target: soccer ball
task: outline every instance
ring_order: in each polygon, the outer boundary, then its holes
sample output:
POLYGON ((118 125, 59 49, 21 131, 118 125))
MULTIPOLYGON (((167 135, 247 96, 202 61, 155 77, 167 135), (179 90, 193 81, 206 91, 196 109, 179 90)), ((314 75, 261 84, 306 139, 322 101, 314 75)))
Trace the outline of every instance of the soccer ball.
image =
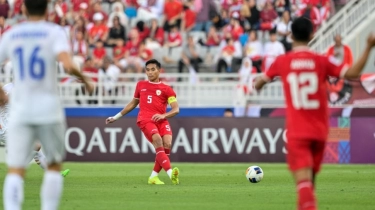
POLYGON ((258 166, 250 166, 246 171, 246 178, 252 183, 256 183, 260 182, 263 178, 264 174, 262 169, 258 166))

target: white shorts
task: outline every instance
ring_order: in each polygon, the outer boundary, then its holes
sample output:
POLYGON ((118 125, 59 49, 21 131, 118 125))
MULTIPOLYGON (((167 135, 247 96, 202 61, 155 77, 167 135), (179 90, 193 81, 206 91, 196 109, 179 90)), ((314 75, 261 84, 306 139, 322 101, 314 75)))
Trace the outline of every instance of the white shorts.
POLYGON ((13 168, 26 168, 33 157, 33 152, 35 149, 35 144, 38 140, 41 144, 46 158, 47 164, 56 163, 60 163, 64 161, 65 155, 65 146, 64 142, 66 126, 64 122, 42 125, 34 125, 19 123, 13 122, 15 123, 9 123, 7 133, 7 141, 6 143, 7 155, 6 159, 8 167, 13 168))

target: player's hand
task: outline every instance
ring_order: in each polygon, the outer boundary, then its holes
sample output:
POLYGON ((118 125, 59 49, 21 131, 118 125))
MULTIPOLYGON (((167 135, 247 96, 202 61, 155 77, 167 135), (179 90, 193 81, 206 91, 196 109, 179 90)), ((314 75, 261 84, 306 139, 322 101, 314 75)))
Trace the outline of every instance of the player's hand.
POLYGON ((85 85, 88 92, 91 94, 93 93, 95 89, 94 85, 90 82, 87 82, 85 85))
POLYGON ((375 45, 375 33, 372 33, 368 36, 367 43, 370 47, 374 47, 375 45))
POLYGON ((116 121, 113 117, 108 117, 106 120, 106 124, 108 124, 112 123, 116 121))
POLYGON ((164 114, 155 114, 154 116, 153 114, 152 120, 156 122, 157 122, 166 118, 164 114))

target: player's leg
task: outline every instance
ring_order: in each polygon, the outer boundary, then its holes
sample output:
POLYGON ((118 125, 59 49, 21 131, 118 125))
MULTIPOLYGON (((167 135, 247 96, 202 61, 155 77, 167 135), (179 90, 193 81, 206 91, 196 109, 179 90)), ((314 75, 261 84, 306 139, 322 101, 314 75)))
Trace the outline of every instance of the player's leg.
POLYGON ((44 125, 37 126, 37 137, 40 141, 44 150, 46 158, 47 168, 45 172, 43 181, 41 189, 41 202, 42 210, 57 210, 59 205, 62 192, 63 188, 63 178, 60 173, 62 167, 62 163, 65 157, 65 147, 64 143, 65 125, 64 123, 56 123, 52 124, 44 125))
POLYGON ((14 123, 10 123, 7 133, 7 140, 6 145, 7 153, 6 158, 7 160, 8 172, 5 179, 3 189, 3 194, 4 210, 20 210, 23 202, 24 196, 24 178, 26 169, 29 163, 32 156, 32 152, 34 143, 34 131, 32 127, 27 125, 20 124, 14 123))
MULTIPOLYGON (((170 156, 170 152, 172 144, 172 135, 168 134, 167 135, 163 135, 162 140, 163 138, 163 142, 164 150, 165 152, 168 157, 170 156)), ((172 175, 170 177, 172 181, 173 184, 179 184, 179 175, 180 173, 178 168, 176 167, 175 166, 172 170, 172 175)))
POLYGON ((288 139, 287 148, 288 150, 287 159, 289 167, 293 175, 296 185, 298 197, 298 210, 314 210, 317 208, 316 201, 314 193, 314 189, 312 181, 313 169, 312 170, 313 164, 311 149, 311 141, 307 140, 301 139, 296 140, 288 139))
POLYGON ((172 177, 172 171, 170 162, 169 158, 166 154, 164 150, 164 148, 162 138, 159 133, 156 133, 152 135, 152 143, 155 149, 156 155, 156 160, 162 167, 167 173, 170 178, 172 177))
MULTIPOLYGON (((163 141, 164 150, 167 156, 169 157, 170 155, 171 146, 172 142, 172 134, 170 126, 168 122, 169 121, 164 121, 164 122, 159 124, 155 124, 156 128, 157 126, 158 131, 162 137, 163 141), (171 135, 168 137, 163 137, 166 135, 171 135)), ((159 172, 161 171, 162 167, 156 160, 154 166, 154 167, 152 172, 150 178, 157 176, 158 176, 159 172)), ((150 142, 152 142, 151 140, 150 142)), ((152 139, 152 136, 151 137, 152 139)))
POLYGON ((316 185, 315 180, 317 174, 320 170, 322 161, 324 156, 324 152, 326 144, 326 142, 324 141, 314 141, 312 145, 313 164, 312 175, 312 182, 315 189, 316 185))

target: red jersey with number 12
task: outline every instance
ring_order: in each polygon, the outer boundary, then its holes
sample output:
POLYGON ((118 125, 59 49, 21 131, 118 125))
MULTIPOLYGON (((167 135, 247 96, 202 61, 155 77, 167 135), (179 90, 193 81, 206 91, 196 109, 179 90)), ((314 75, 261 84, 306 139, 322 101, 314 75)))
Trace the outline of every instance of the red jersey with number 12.
POLYGON ((265 75, 266 79, 272 79, 277 76, 280 76, 283 83, 283 87, 287 108, 286 124, 287 132, 287 138, 305 138, 317 140, 327 140, 329 128, 328 119, 328 111, 326 79, 330 76, 335 77, 344 77, 347 67, 339 64, 332 58, 320 55, 310 50, 306 47, 300 47, 285 55, 279 56, 272 65, 265 75))
POLYGON ((175 93, 171 87, 160 82, 154 83, 147 81, 141 81, 137 83, 136 89, 133 97, 139 99, 139 108, 140 108, 138 116, 137 122, 146 122, 151 121, 152 116, 156 114, 162 114, 166 113, 168 102, 169 97, 176 97, 175 93))

